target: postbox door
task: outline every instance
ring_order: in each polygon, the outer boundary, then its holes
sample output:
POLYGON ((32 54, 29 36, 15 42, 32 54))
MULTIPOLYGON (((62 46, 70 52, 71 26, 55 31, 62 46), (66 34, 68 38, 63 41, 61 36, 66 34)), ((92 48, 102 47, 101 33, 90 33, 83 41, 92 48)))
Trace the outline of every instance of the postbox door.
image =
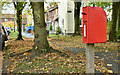
POLYGON ((86 43, 88 42, 88 37, 87 39, 88 35, 88 28, 87 30, 88 26, 88 7, 83 7, 83 13, 82 11, 83 17, 83 42, 86 43))
POLYGON ((102 8, 98 7, 90 7, 86 6, 88 7, 83 7, 83 13, 82 11, 83 17, 83 42, 86 43, 103 43, 107 41, 107 17, 105 12, 102 8))

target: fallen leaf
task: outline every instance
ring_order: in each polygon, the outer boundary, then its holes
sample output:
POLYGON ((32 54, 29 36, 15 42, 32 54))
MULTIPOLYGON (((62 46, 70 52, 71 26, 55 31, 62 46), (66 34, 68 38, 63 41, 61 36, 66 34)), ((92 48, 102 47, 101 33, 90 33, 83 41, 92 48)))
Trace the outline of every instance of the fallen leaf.
POLYGON ((113 73, 113 71, 112 70, 108 70, 108 73, 113 73))

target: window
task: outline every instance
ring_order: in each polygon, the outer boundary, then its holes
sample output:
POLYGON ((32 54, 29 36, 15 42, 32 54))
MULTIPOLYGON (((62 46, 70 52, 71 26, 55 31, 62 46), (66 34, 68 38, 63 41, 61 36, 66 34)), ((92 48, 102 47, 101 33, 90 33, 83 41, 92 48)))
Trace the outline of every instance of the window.
POLYGON ((5 22, 7 22, 9 20, 5 18, 5 22))
POLYGON ((54 11, 52 11, 52 16, 54 16, 54 11))
POLYGON ((51 17, 51 13, 49 11, 49 17, 51 17))

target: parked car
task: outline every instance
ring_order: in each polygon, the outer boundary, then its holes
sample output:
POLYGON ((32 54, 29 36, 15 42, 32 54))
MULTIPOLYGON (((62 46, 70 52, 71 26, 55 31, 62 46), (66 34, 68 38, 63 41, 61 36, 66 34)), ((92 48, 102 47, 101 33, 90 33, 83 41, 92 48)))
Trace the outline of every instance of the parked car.
POLYGON ((31 30, 34 30, 34 26, 29 26, 26 28, 26 32, 31 33, 31 30))
POLYGON ((5 41, 9 40, 8 39, 6 29, 5 30, 4 26, 1 26, 2 39, 2 50, 5 46, 5 41))
POLYGON ((11 30, 9 27, 5 27, 6 30, 10 32, 11 30))

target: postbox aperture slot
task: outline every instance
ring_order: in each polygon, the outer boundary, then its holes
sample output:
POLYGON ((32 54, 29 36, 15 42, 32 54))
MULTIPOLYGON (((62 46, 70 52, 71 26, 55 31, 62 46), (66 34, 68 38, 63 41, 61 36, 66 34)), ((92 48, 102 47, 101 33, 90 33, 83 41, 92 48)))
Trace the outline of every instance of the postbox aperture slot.
POLYGON ((84 37, 86 37, 86 25, 84 23, 84 37))
POLYGON ((87 20, 82 20, 85 22, 87 22, 87 20))
POLYGON ((83 15, 88 15, 84 12, 82 12, 83 15))

